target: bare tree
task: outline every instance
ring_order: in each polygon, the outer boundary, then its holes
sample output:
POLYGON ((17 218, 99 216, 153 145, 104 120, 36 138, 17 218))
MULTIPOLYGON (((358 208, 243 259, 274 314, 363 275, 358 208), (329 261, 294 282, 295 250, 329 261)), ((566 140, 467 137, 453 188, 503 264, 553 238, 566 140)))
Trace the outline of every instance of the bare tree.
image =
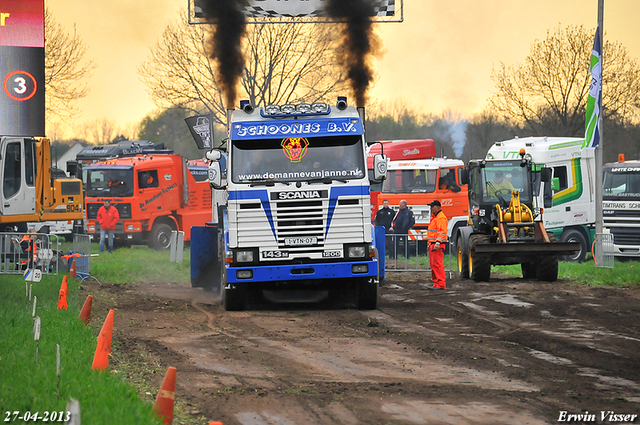
MULTIPOLYGON (((524 63, 507 67, 504 63, 492 72, 492 79, 498 90, 490 100, 491 105, 504 117, 529 128, 536 135, 576 136, 584 134, 585 113, 586 103, 591 78, 588 72, 595 31, 586 29, 582 26, 569 26, 564 29, 559 28, 552 32, 548 30, 546 40, 535 40, 524 63)), ((633 121, 637 118, 640 105, 640 69, 637 62, 620 43, 606 41, 604 45, 603 58, 603 117, 621 122, 633 121)))
MULTIPOLYGON (((304 99, 311 102, 324 99, 346 88, 342 74, 333 64, 333 54, 330 30, 327 26, 307 24, 258 24, 250 26, 247 38, 243 46, 245 61, 241 98, 248 99, 255 105, 278 104, 304 99)), ((206 25, 188 25, 186 12, 182 11, 179 18, 167 26, 160 41, 152 51, 147 61, 141 64, 139 71, 155 104, 161 108, 179 107, 196 113, 213 112, 217 123, 226 124, 226 107, 215 67, 209 60, 209 38, 206 25)))
POLYGON ((73 33, 67 33, 63 27, 56 21, 50 11, 46 8, 45 15, 45 96, 46 112, 48 119, 54 116, 64 119, 68 119, 79 113, 75 102, 88 94, 89 90, 81 81, 89 76, 96 65, 90 60, 85 62, 86 46, 77 33, 74 25, 73 33))

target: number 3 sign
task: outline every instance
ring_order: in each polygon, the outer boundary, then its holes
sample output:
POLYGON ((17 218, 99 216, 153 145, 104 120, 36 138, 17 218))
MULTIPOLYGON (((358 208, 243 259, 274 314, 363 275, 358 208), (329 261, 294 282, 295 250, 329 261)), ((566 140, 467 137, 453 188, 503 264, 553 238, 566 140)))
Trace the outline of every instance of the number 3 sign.
POLYGON ((37 91, 37 84, 36 80, 29 72, 23 71, 15 71, 7 75, 4 82, 4 90, 11 99, 18 101, 25 101, 33 97, 37 91))

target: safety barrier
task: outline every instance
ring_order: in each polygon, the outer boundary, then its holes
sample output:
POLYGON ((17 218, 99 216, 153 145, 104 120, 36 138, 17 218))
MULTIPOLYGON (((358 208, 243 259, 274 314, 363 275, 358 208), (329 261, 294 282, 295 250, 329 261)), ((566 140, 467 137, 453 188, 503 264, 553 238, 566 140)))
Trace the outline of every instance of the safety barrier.
MULTIPOLYGON (((385 255, 386 253, 385 268, 385 272, 405 272, 430 271, 427 243, 426 237, 421 232, 411 229, 408 234, 387 234, 385 244, 385 255)), ((455 254, 448 243, 444 258, 445 271, 451 276, 455 267, 457 272, 457 263, 455 259, 455 254)))
POLYGON ((592 254, 594 257, 595 264, 597 267, 614 268, 614 247, 613 234, 605 233, 607 234, 599 233, 595 235, 595 238, 592 247, 592 254))
POLYGON ((76 262, 76 274, 78 278, 85 279, 90 276, 91 268, 90 262, 91 256, 91 236, 86 234, 74 234, 73 239, 73 257, 68 258, 70 263, 74 258, 76 262))
POLYGON ((43 233, 37 233, 5 232, 0 234, 0 274, 24 274, 27 269, 36 269, 40 270, 42 274, 58 274, 62 260, 60 257, 61 253, 58 248, 60 244, 56 235, 50 235, 43 233))

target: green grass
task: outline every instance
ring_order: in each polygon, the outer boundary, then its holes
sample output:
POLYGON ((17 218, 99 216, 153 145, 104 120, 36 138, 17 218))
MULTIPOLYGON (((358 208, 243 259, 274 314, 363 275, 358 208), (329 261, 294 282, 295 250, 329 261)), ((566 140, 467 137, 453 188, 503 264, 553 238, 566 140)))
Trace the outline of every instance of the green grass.
POLYGON ((69 398, 76 398, 80 403, 82 423, 98 425, 108 425, 116 423, 143 424, 158 424, 159 420, 153 416, 150 404, 142 401, 135 390, 121 381, 119 377, 108 371, 98 372, 90 369, 97 344, 93 328, 85 326, 78 318, 80 305, 76 300, 79 284, 72 279, 69 280, 68 310, 57 310, 58 297, 62 276, 43 276, 42 282, 34 282, 32 294, 38 297, 36 315, 41 318, 41 334, 38 346, 38 363, 36 364, 36 343, 33 336, 32 304, 27 303, 25 292, 25 284, 21 276, 4 276, 0 288, 0 297, 2 304, 0 311, 0 397, 2 420, 6 419, 6 411, 39 412, 42 417, 45 411, 64 411, 69 398), (56 344, 60 345, 61 361, 60 399, 57 394, 56 355, 56 344))
MULTIPOLYGON (((624 262, 616 260, 613 269, 596 267, 594 261, 588 261, 583 263, 565 262, 560 262, 558 277, 562 279, 569 279, 573 280, 575 284, 590 286, 614 286, 619 287, 640 286, 640 262, 634 261, 626 261, 624 262)), ((492 266, 492 272, 497 272, 501 274, 513 276, 521 276, 521 270, 520 265, 511 265, 509 266, 492 266)))
MULTIPOLYGON (((155 282, 190 283, 190 250, 187 246, 184 250, 182 263, 170 263, 170 251, 158 251, 150 249, 143 245, 134 245, 129 248, 124 247, 115 249, 112 254, 105 252, 96 257, 91 257, 91 274, 100 281, 115 284, 143 282, 155 282)), ((98 243, 92 243, 92 253, 99 254, 99 247, 98 243)))

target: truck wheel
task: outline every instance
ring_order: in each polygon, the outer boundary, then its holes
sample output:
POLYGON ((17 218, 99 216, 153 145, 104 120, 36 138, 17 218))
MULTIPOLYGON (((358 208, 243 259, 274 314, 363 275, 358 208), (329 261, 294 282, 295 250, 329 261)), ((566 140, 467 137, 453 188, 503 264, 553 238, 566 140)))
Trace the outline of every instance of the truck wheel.
POLYGON ((371 282, 367 279, 359 279, 356 284, 356 308, 360 310, 373 310, 377 308, 378 300, 378 282, 371 282))
POLYGON ((469 272, 471 279, 477 282, 484 281, 488 281, 490 277, 491 268, 490 255, 486 254, 476 254, 474 250, 475 245, 483 243, 489 243, 489 237, 484 235, 472 235, 470 240, 469 255, 468 261, 469 265, 469 272))
POLYGON ((168 224, 160 223, 153 226, 150 237, 149 242, 149 246, 154 249, 159 250, 164 250, 169 249, 170 245, 170 241, 172 229, 168 224))
POLYGON ((563 261, 569 261, 581 263, 585 260, 586 255, 588 247, 587 246, 587 241, 583 233, 577 230, 569 230, 562 234, 561 239, 562 242, 580 242, 580 251, 577 252, 570 255, 562 256, 561 259, 563 261))
MULTIPOLYGON (((545 281, 552 282, 557 280, 558 272, 558 255, 552 255, 550 256, 543 257, 538 261, 537 268, 537 279, 540 281, 545 281)), ((555 235, 549 232, 548 236, 551 243, 555 243, 556 239, 555 235)))
POLYGON ((531 262, 523 262, 522 264, 521 262, 521 267, 523 279, 531 279, 536 278, 536 264, 531 262))
POLYGON ((245 309, 246 299, 245 288, 241 285, 227 285, 222 292, 223 301, 223 305, 226 311, 241 311, 245 309))
POLYGON ((469 261, 468 252, 464 251, 463 244, 462 236, 458 236, 456 244, 457 250, 457 259, 459 276, 462 278, 469 278, 469 261))

